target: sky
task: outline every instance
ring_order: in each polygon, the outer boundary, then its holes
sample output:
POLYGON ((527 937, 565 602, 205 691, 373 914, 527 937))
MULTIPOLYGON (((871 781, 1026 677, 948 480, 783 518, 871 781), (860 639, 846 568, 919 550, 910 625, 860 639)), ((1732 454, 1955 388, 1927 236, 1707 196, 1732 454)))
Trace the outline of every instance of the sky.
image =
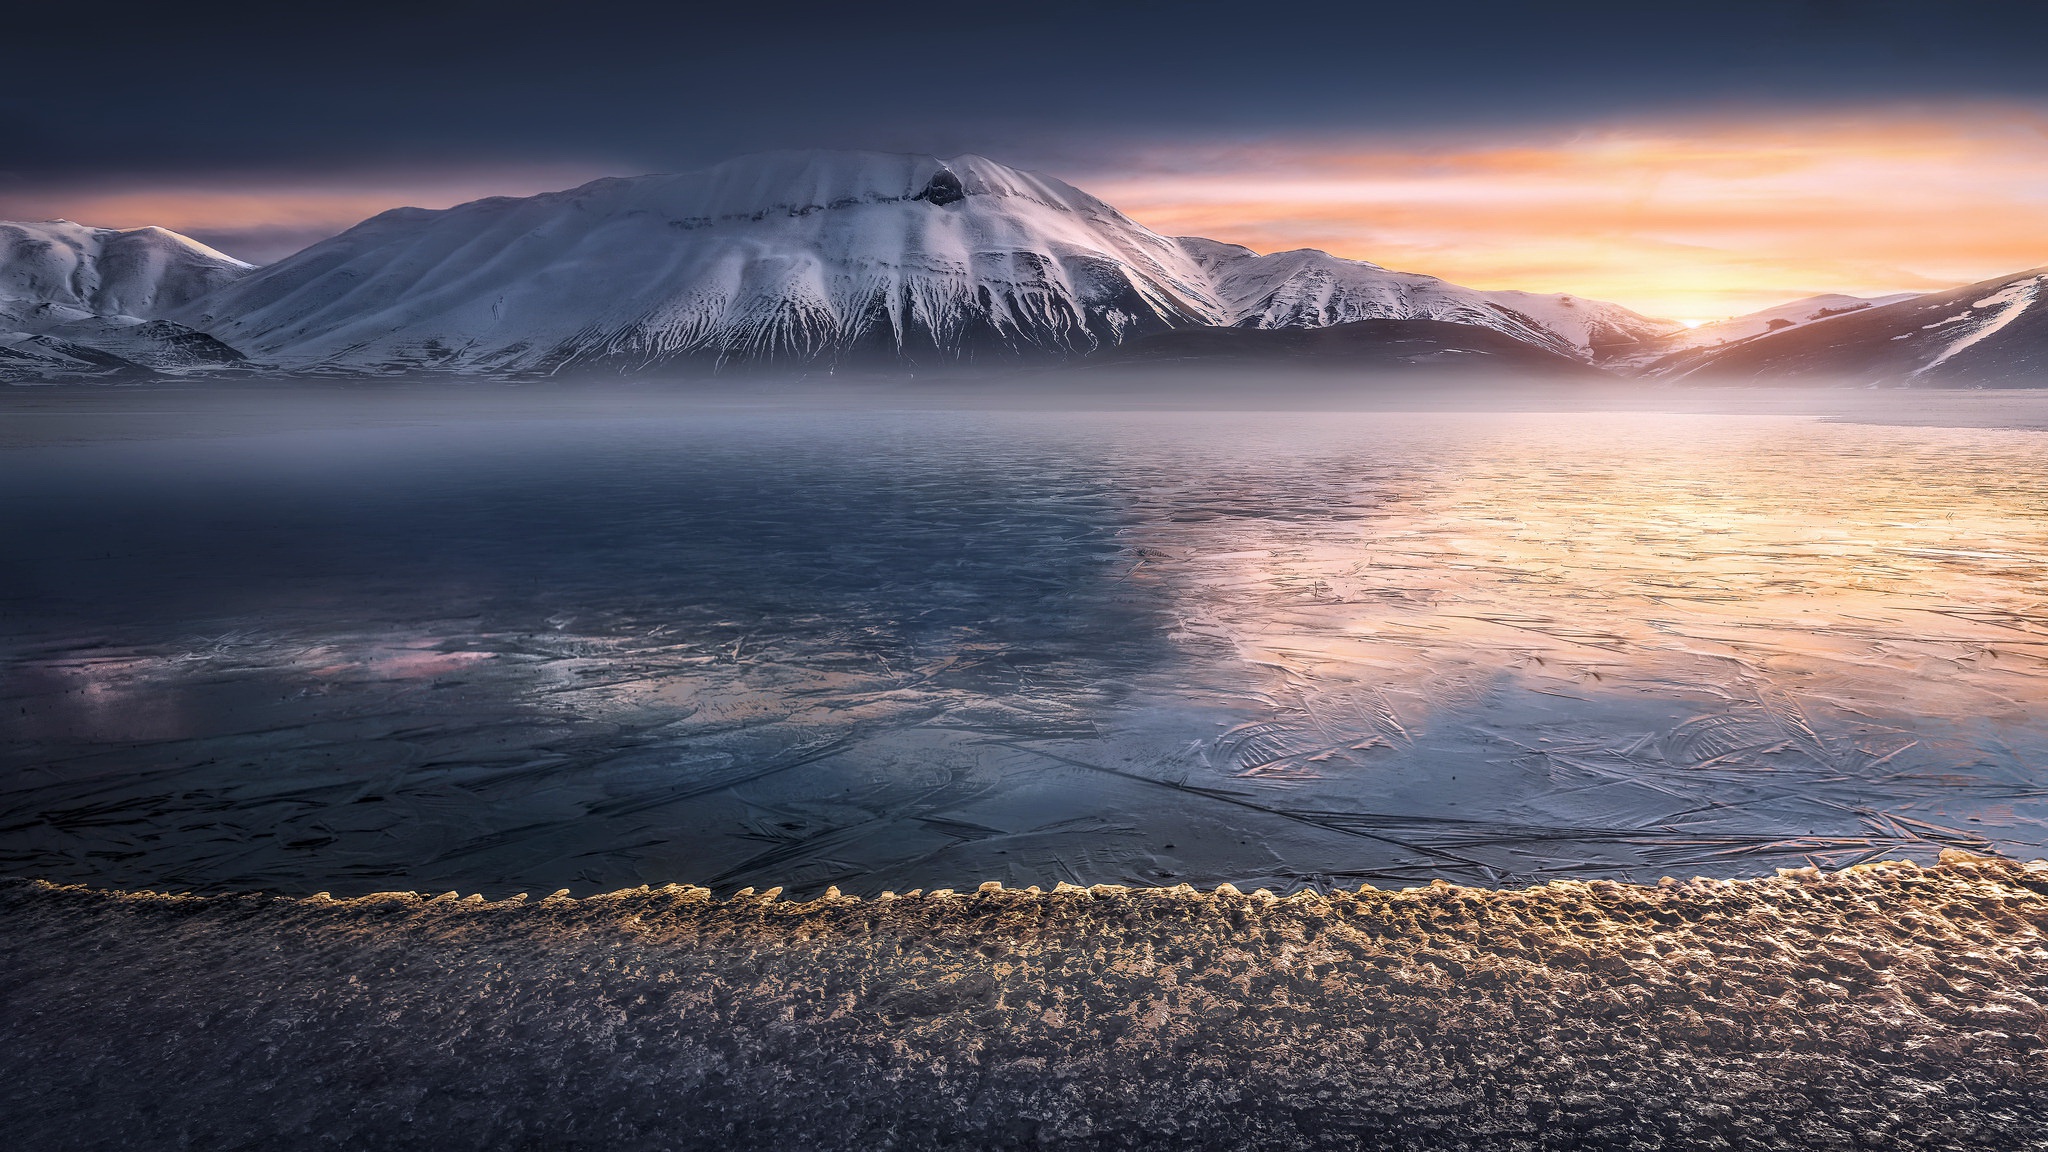
POLYGON ((2048 263, 2048 4, 1794 0, 1723 3, 1129 3, 728 5, 419 0, 410 4, 38 5, 6 17, 14 50, 0 76, 0 218, 173 227, 251 261, 272 261, 385 208, 543 191, 601 176, 686 169, 763 148, 823 147, 980 154, 1068 179, 1161 232, 1205 235, 1269 250, 1309 246, 1481 287, 1575 292, 1677 319, 1711 319, 1818 292, 1925 291, 2048 263))

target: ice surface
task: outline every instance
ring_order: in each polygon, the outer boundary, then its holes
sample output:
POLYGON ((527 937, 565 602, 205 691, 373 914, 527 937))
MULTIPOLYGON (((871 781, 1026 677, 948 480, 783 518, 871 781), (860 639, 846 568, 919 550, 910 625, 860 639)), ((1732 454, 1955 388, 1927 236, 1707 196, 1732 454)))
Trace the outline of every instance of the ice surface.
MULTIPOLYGON (((369 422, 324 429, 12 447, 1 457, 0 874, 179 889, 580 891, 668 881, 872 892, 979 882, 1300 885, 1764 873, 1777 866, 1930 855, 1941 846, 2033 856, 2042 850, 2048 467, 2037 431, 1832 425, 1795 417, 1667 414, 810 412, 654 404, 629 415, 369 422)), ((132 428, 140 410, 106 412, 107 427, 132 428)))

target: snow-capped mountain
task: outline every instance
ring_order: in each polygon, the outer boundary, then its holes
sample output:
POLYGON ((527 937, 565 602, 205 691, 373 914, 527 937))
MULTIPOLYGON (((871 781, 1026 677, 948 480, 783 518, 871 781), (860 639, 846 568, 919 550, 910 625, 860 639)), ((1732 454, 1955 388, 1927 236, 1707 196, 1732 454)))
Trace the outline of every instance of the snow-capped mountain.
POLYGON ((1148 361, 1206 355, 1370 364, 1521 363, 1519 346, 1566 363, 1671 378, 1814 378, 2036 383, 2048 378, 2047 269, 1922 297, 1816 297, 1692 330, 1579 296, 1478 290, 1308 249, 1267 254, 1212 240, 1160 236, 1069 184, 974 157, 791 151, 749 156, 689 174, 599 180, 565 192, 387 212, 277 264, 256 270, 163 229, 101 230, 68 223, 0 225, 0 379, 49 378, 208 367, 248 360, 285 371, 530 373, 727 365, 916 367, 1025 358, 1086 359, 1157 336, 1136 357, 1148 361), (1361 324, 1327 340, 1239 338, 1228 332, 1335 330, 1361 324))
MULTIPOLYGON (((683 359, 911 363, 1022 352, 1087 353, 1151 333, 1217 327, 1308 330, 1367 320, 1432 320, 1476 327, 1579 362, 1593 358, 1599 334, 1656 327, 1622 308, 1569 298, 1483 292, 1310 251, 1262 256, 1232 244, 1160 237, 1072 187, 977 159, 817 153, 751 157, 690 176, 608 180, 551 196, 483 201, 444 212, 396 210, 261 273, 169 231, 95 229, 68 223, 7 226, 0 374, 94 376, 235 362, 234 348, 155 314, 169 311, 239 343, 266 361, 289 368, 551 370, 584 362, 634 367, 683 359)), ((1356 338, 1332 343, 1318 355, 1365 354, 1356 338)))
POLYGON ((1649 366, 1653 373, 1672 377, 1762 380, 1813 378, 1833 381, 2024 386, 2048 385, 2048 266, 1985 281, 1952 291, 1920 295, 1831 315, 1724 344, 1666 357, 1649 366))
POLYGON ((679 360, 922 363, 1032 353, 1082 353, 1141 333, 1219 319, 1205 273, 1180 248, 1070 185, 977 158, 814 152, 754 155, 688 174, 599 180, 569 191, 524 198, 492 198, 441 211, 396 209, 263 270, 181 314, 183 318, 256 357, 291 365, 550 371, 580 364, 635 368, 679 360))
POLYGON ((1582 360, 1605 361, 1683 329, 1676 322, 1648 319, 1618 305, 1567 295, 1479 291, 1420 274, 1397 272, 1366 261, 1343 259, 1318 250, 1306 249, 1262 255, 1242 246, 1185 236, 1177 241, 1212 275, 1215 291, 1233 325, 1260 328, 1319 328, 1371 319, 1434 320, 1487 328, 1555 353, 1582 360))
POLYGON ((170 230, 153 227, 128 229, 96 228, 62 220, 36 223, 0 222, 0 309, 11 315, 37 308, 73 320, 89 316, 128 316, 146 320, 158 318, 247 274, 252 267, 170 230))
POLYGON ((129 374, 215 365, 239 360, 239 356, 213 338, 162 318, 247 274, 252 267, 179 234, 160 228, 115 229, 90 227, 63 220, 47 222, 0 222, 0 380, 129 374))
POLYGON ((1161 237, 1071 185, 980 158, 798 151, 743 157, 696 173, 599 180, 566 192, 478 201, 442 211, 396 209, 259 272, 183 310, 177 317, 260 359, 292 368, 551 372, 585 365, 627 370, 676 362, 906 365, 1086 354, 1150 333, 1196 326, 1319 327, 1363 319, 1430 319, 1477 325, 1579 359, 1674 328, 1598 302, 1516 293, 1484 293, 1314 252, 1260 255, 1228 244, 1161 237))

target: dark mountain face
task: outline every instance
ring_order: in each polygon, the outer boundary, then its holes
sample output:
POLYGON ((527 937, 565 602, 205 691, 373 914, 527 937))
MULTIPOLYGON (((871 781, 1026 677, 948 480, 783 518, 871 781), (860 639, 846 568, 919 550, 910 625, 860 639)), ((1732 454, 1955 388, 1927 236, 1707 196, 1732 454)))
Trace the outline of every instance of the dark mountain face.
POLYGON ((1944 387, 2048 387, 2048 267, 1876 308, 1858 311, 1716 347, 1677 354, 1647 366, 1647 373, 1701 381, 1769 382, 1779 380, 1839 383, 1921 384, 1944 387))
POLYGON ((1193 327, 1151 334, 1093 355, 1086 363, 1091 366, 1237 365, 1332 370, 1509 374, 1599 379, 1608 375, 1584 363, 1490 329, 1444 321, 1373 319, 1318 328, 1193 327))

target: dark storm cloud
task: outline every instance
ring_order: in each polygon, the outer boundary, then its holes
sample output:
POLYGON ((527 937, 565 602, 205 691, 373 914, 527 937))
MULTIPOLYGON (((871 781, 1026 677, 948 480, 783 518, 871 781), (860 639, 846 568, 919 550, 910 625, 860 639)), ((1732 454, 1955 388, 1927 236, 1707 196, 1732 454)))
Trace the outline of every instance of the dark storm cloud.
POLYGON ((1164 135, 1494 125, 1651 111, 1704 102, 1771 103, 2035 95, 2047 88, 2048 7, 2035 3, 1842 2, 1425 4, 936 3, 731 5, 513 2, 340 5, 216 4, 125 9, 44 4, 8 16, 12 48, 0 73, 0 177, 18 187, 104 175, 125 179, 206 172, 301 172, 507 160, 573 160, 628 169, 670 168, 768 146, 845 146, 989 151, 1036 162, 1098 160, 1128 140, 1164 135))

